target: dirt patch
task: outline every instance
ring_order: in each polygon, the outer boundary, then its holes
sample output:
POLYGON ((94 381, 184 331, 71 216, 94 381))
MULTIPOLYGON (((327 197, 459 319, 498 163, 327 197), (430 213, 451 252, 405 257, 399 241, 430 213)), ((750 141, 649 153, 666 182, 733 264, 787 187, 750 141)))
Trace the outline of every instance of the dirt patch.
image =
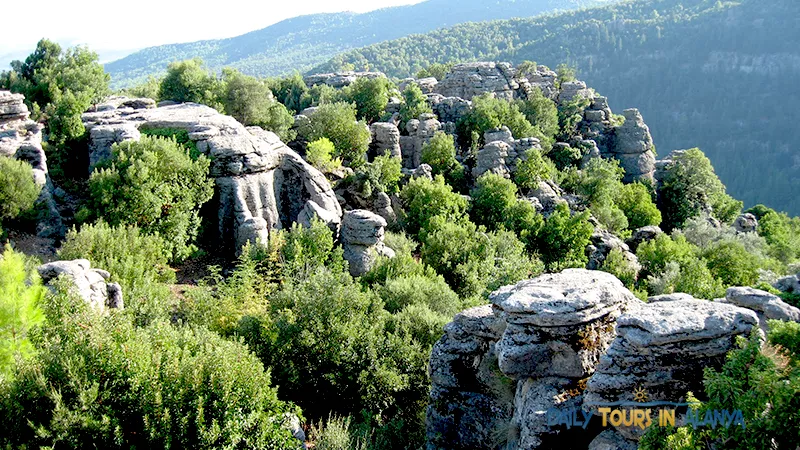
POLYGON ((8 241, 15 250, 30 256, 38 257, 44 263, 52 262, 58 259, 55 245, 56 243, 54 239, 40 237, 34 234, 26 233, 14 230, 7 230, 8 234, 8 241))

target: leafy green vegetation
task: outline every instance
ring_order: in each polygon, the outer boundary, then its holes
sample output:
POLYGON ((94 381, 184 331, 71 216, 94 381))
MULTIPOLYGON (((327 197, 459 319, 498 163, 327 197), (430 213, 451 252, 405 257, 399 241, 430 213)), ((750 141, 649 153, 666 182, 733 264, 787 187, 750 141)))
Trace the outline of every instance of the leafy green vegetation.
POLYGON ((0 156, 0 224, 5 220, 16 218, 22 214, 32 209, 41 191, 41 186, 37 186, 33 179, 32 166, 26 162, 13 159, 8 157, 0 156))

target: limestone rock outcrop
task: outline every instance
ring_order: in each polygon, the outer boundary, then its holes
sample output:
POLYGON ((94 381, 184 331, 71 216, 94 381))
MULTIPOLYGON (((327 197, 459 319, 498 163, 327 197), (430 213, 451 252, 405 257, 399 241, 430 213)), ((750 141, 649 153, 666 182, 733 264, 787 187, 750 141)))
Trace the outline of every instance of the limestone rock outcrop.
POLYGON ((485 173, 490 172, 508 177, 515 173, 518 164, 527 158, 527 150, 532 149, 542 150, 540 140, 534 137, 519 139, 514 139, 509 127, 503 126, 497 129, 487 130, 484 134, 485 146, 476 153, 476 163, 472 170, 472 176, 476 179, 485 173))
POLYGON ((136 109, 125 108, 84 114, 83 121, 90 137, 90 160, 94 163, 110 156, 111 145, 127 140, 139 140, 142 130, 151 129, 185 130, 199 151, 212 159, 210 174, 216 181, 215 200, 217 204, 217 225, 222 247, 237 252, 243 243, 265 240, 271 230, 287 228, 301 219, 308 221, 312 214, 327 222, 334 231, 341 222, 341 208, 334 193, 324 175, 307 163, 296 153, 287 147, 275 134, 256 127, 245 127, 231 117, 223 115, 211 108, 193 103, 187 103, 156 108, 136 109))
POLYGON ((348 261, 351 275, 356 276, 362 275, 370 270, 375 261, 379 256, 394 257, 394 251, 385 245, 383 241, 387 223, 385 219, 376 214, 366 210, 353 210, 345 213, 342 221, 341 238, 344 254, 344 259, 348 261))
POLYGON ((404 168, 411 169, 415 169, 420 166, 423 147, 433 138, 434 134, 442 128, 441 123, 434 114, 423 114, 417 119, 409 120, 406 126, 407 136, 400 136, 400 144, 402 156, 402 164, 404 168))
POLYGON ((749 287, 732 287, 727 289, 725 298, 716 300, 719 302, 726 303, 749 309, 757 313, 761 327, 766 330, 767 320, 776 320, 800 322, 800 309, 790 305, 777 296, 764 291, 749 287))
POLYGON ((523 86, 515 77, 516 71, 509 63, 477 62, 456 65, 435 87, 435 92, 447 97, 458 97, 465 100, 472 100, 473 97, 487 93, 491 93, 498 98, 510 100, 524 97, 525 93, 523 86))
POLYGON ((305 76, 304 81, 309 88, 319 84, 324 84, 336 88, 342 88, 350 85, 360 78, 374 79, 377 78, 384 78, 387 76, 381 72, 363 72, 347 71, 344 72, 316 74, 305 76))
POLYGON ((24 96, 20 94, 13 94, 8 91, 0 91, 0 156, 10 157, 27 162, 32 166, 32 179, 42 188, 37 203, 37 208, 40 212, 37 221, 37 234, 42 237, 50 238, 63 236, 66 230, 53 195, 55 188, 50 178, 45 153, 42 147, 42 125, 29 119, 29 111, 24 102, 24 96))
POLYGON ((374 156, 389 155, 394 157, 401 158, 400 132, 396 125, 384 122, 375 122, 370 127, 372 138, 370 145, 370 156, 374 156))
POLYGON ((46 286, 62 275, 69 279, 75 286, 76 293, 95 309, 100 312, 104 312, 108 309, 123 309, 124 305, 121 287, 116 283, 108 283, 110 275, 107 271, 91 267, 90 262, 84 259, 79 259, 68 261, 56 261, 39 266, 37 270, 46 286))
POLYGON ((796 293, 800 294, 800 273, 788 276, 778 279, 772 286, 783 292, 790 293, 796 293))
POLYGON ((617 249, 622 252, 623 256, 628 263, 637 273, 641 268, 637 258, 628 245, 619 238, 613 234, 604 230, 596 230, 591 237, 591 242, 587 247, 585 252, 589 259, 586 268, 592 270, 599 270, 612 250, 617 249))
POLYGON ((645 242, 648 242, 654 239, 664 232, 657 226, 646 226, 634 230, 630 237, 624 241, 629 247, 631 252, 635 253, 638 248, 638 246, 645 242))
POLYGON ((754 214, 748 213, 744 213, 737 217, 733 224, 734 229, 738 232, 743 233, 755 232, 758 228, 758 221, 754 214))
POLYGON ((427 101, 430 105, 432 110, 437 116, 440 121, 444 123, 457 123, 463 117, 469 113, 472 105, 471 101, 463 99, 459 97, 446 97, 442 94, 432 93, 427 95, 427 101))
POLYGON ((560 92, 558 98, 558 102, 562 104, 573 101, 578 98, 592 98, 594 93, 591 89, 588 89, 586 83, 583 81, 575 80, 577 81, 566 81, 562 83, 560 92))
POLYGON ((624 124, 614 129, 613 145, 610 149, 614 157, 620 161, 620 165, 625 171, 624 181, 628 183, 644 179, 653 180, 655 165, 654 143, 648 127, 637 109, 625 109, 623 113, 625 120, 624 124))
MULTIPOLYGON (((637 389, 645 392, 650 401, 682 401, 687 391, 702 392, 703 369, 707 367, 720 367, 724 361, 726 353, 735 348, 735 336, 747 336, 752 328, 758 324, 758 319, 752 311, 731 305, 700 300, 679 300, 647 304, 617 319, 617 337, 602 357, 595 373, 589 380, 584 395, 584 410, 596 411, 597 404, 622 401, 633 401, 637 389)), ((640 428, 623 426, 616 428, 626 439, 637 440, 642 434, 640 428)))

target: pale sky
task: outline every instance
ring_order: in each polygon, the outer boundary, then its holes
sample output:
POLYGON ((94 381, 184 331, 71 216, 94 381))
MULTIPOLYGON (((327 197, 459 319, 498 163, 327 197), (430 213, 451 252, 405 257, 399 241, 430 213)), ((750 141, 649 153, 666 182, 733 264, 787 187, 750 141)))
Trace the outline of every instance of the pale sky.
POLYGON ((18 59, 22 60, 35 49, 36 44, 42 37, 59 42, 63 48, 86 44, 100 55, 101 62, 109 62, 142 48, 158 45, 237 36, 295 16, 324 12, 339 12, 343 11, 364 12, 385 7, 418 3, 423 0, 339 0, 317 1, 291 0, 263 0, 258 2, 243 0, 226 0, 217 2, 153 0, 119 1, 81 0, 41 0, 30 3, 17 0, 10 0, 3 10, 3 25, 0 29, 0 70, 6 70, 11 60, 18 59))

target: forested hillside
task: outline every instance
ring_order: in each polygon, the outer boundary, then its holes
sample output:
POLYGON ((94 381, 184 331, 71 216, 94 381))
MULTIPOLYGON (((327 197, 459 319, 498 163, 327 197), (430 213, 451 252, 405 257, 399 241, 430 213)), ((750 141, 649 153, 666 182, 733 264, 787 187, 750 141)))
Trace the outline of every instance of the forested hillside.
POLYGON ((605 3, 614 0, 502 0, 490 3, 479 0, 460 1, 446 0, 429 0, 416 5, 388 8, 362 14, 349 13, 319 14, 292 18, 266 28, 228 39, 202 41, 153 47, 142 50, 105 66, 112 77, 112 87, 124 87, 144 79, 148 76, 163 73, 168 63, 178 60, 200 57, 215 71, 225 67, 236 68, 247 74, 258 76, 270 76, 283 75, 297 70, 305 71, 343 51, 415 33, 421 33, 465 22, 533 16, 558 9, 563 10, 605 3))
POLYGON ((416 35, 348 52, 317 68, 313 72, 329 71, 352 65, 358 69, 369 68, 400 77, 410 76, 429 64, 456 61, 487 60, 518 62, 530 60, 553 67, 565 61, 578 67, 578 76, 609 98, 614 110, 637 106, 652 129, 657 148, 662 155, 673 149, 699 146, 713 162, 719 176, 734 196, 745 201, 746 206, 761 203, 796 214, 800 212, 800 178, 796 176, 800 163, 797 146, 790 132, 794 125, 794 109, 800 97, 795 81, 800 73, 800 54, 796 44, 800 38, 800 3, 790 0, 747 0, 723 2, 708 0, 644 0, 544 17, 464 24, 423 35, 416 35))

